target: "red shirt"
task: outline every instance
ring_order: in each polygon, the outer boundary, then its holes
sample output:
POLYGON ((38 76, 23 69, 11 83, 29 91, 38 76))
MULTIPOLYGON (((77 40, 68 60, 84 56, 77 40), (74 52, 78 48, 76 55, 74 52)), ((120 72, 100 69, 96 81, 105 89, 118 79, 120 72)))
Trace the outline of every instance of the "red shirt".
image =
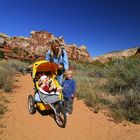
POLYGON ((49 87, 48 85, 45 85, 42 89, 47 92, 50 92, 49 87))

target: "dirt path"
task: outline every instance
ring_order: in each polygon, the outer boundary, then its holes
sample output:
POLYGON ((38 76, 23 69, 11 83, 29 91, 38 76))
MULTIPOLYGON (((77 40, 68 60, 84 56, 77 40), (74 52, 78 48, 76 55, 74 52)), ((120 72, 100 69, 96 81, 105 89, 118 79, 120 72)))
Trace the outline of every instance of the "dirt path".
POLYGON ((29 114, 27 106, 27 101, 28 95, 32 93, 33 85, 32 79, 31 79, 30 75, 25 75, 27 76, 22 76, 18 77, 19 82, 16 84, 20 87, 16 88, 16 92, 12 94, 13 101, 9 104, 9 108, 11 111, 6 114, 6 120, 5 125, 8 127, 4 128, 3 127, 3 132, 0 136, 0 140, 45 140, 43 139, 52 140, 56 140, 54 139, 61 140, 140 140, 140 125, 128 124, 124 126, 123 124, 115 124, 115 123, 108 120, 109 118, 107 117, 102 113, 95 114, 86 107, 82 101, 76 100, 75 99, 74 106, 74 111, 72 115, 68 117, 67 125, 66 128, 62 128, 58 127, 54 120, 51 116, 42 116, 38 111, 36 114, 32 115, 29 114))

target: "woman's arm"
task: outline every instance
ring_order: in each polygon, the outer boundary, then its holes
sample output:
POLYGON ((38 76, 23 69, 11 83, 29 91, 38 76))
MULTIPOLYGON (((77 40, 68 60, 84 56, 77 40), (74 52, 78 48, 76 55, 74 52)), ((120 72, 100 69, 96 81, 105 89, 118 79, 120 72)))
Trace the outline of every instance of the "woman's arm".
POLYGON ((46 53, 46 55, 45 59, 48 61, 50 61, 50 53, 51 53, 49 49, 46 53))
POLYGON ((63 49, 64 56, 63 57, 63 61, 64 69, 67 70, 69 69, 68 56, 66 50, 63 49))

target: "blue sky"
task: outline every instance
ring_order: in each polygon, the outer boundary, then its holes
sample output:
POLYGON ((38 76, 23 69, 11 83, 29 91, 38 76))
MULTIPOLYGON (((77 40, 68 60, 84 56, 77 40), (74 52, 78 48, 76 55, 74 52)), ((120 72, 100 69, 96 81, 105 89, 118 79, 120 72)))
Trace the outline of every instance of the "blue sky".
POLYGON ((64 37, 66 44, 76 44, 79 46, 86 45, 89 53, 92 57, 98 56, 112 51, 125 49, 137 46, 140 46, 140 0, 0 0, 0 32, 5 33, 11 36, 24 36, 29 37, 32 30, 45 30, 51 33, 57 37, 62 36, 64 37))

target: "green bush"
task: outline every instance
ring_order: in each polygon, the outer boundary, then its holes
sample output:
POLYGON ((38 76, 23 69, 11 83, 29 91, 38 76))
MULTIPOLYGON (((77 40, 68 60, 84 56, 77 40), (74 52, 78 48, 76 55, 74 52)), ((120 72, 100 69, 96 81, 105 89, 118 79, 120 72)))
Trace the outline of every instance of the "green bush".
POLYGON ((131 90, 129 89, 135 89, 133 90, 139 91, 140 89, 140 62, 139 58, 131 58, 129 59, 121 60, 115 63, 111 66, 106 66, 103 71, 105 77, 108 81, 108 82, 105 87, 105 88, 107 91, 112 93, 113 95, 118 94, 126 93, 127 95, 127 91, 131 90))
POLYGON ((14 59, 10 60, 7 62, 7 65, 14 69, 15 69, 15 70, 20 72, 23 68, 27 67, 28 63, 22 62, 18 60, 14 59))
POLYGON ((0 89, 5 90, 3 91, 8 92, 12 91, 13 85, 15 81, 15 74, 26 65, 28 65, 24 63, 17 60, 10 60, 8 61, 0 61, 0 74, 1 72, 0 77, 0 89))
POLYGON ((13 47, 15 48, 12 48, 13 53, 18 54, 22 53, 21 52, 21 49, 17 47, 13 47))
POLYGON ((0 50, 0 59, 4 59, 5 57, 4 52, 0 50))
POLYGON ((111 104, 111 113, 114 119, 125 119, 133 122, 138 123, 140 122, 140 59, 136 57, 132 57, 125 59, 116 61, 113 65, 106 65, 103 70, 104 75, 107 80, 107 81, 104 87, 106 92, 111 93, 115 97, 119 96, 119 97, 116 101, 111 104))
POLYGON ((83 99, 86 104, 96 110, 99 110, 95 108, 102 107, 106 107, 111 110, 110 111, 112 117, 116 120, 120 120, 125 119, 132 122, 136 123, 140 123, 140 59, 136 57, 130 57, 132 58, 114 60, 103 65, 98 64, 98 62, 91 65, 91 64, 77 62, 73 61, 69 63, 75 70, 75 74, 74 78, 76 79, 77 85, 77 89, 76 94, 79 99, 83 99), (102 95, 103 92, 103 97, 102 95))
POLYGON ((140 123, 140 93, 133 90, 128 90, 130 91, 126 93, 128 94, 125 94, 118 98, 117 101, 110 106, 112 113, 113 118, 119 120, 121 119, 119 118, 124 119, 125 119, 132 122, 136 123, 140 123))
POLYGON ((12 90, 12 86, 14 82, 15 78, 15 75, 16 71, 7 65, 2 65, 4 66, 0 66, 0 74, 1 72, 0 79, 0 89, 2 89, 6 92, 8 92, 12 90))
POLYGON ((98 76, 97 72, 102 68, 92 64, 82 63, 71 62, 70 65, 75 68, 75 75, 74 77, 76 81, 77 85, 76 95, 78 99, 83 99, 86 105, 92 107, 95 112, 98 112, 101 101, 102 103, 106 101, 103 101, 103 97, 101 100, 101 94, 100 96, 101 91, 101 87, 100 86, 102 85, 100 79, 100 73, 98 76))
POLYGON ((2 93, 0 93, 0 116, 4 114, 7 110, 6 103, 9 103, 9 101, 6 96, 2 93))
POLYGON ((93 107, 93 108, 98 104, 99 100, 99 98, 98 93, 97 93, 93 91, 92 93, 90 92, 87 93, 85 99, 85 103, 89 106, 93 107))

